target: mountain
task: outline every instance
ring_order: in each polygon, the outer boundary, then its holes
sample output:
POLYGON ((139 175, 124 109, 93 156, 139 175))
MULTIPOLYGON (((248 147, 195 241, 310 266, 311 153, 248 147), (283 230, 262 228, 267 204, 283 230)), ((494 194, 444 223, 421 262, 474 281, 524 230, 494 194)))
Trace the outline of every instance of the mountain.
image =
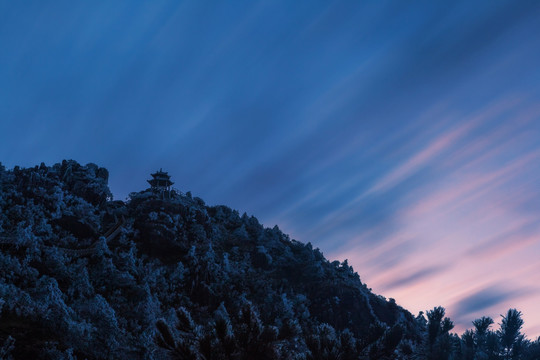
MULTIPOLYGON (((351 359, 467 358, 467 338, 451 334, 452 324, 440 306, 416 318, 397 304, 371 292, 347 263, 327 260, 319 249, 291 239, 277 228, 264 228, 257 219, 224 206, 207 206, 201 198, 177 191, 165 192, 155 187, 131 194, 127 202, 114 201, 107 185, 108 171, 94 164, 81 165, 71 160, 48 167, 42 164, 33 168, 7 170, 0 166, 0 358, 27 359, 351 359)), ((492 334, 487 325, 485 333, 470 333, 473 348, 479 353, 481 336, 492 334)), ((532 354, 537 344, 523 340, 523 354, 532 354)))

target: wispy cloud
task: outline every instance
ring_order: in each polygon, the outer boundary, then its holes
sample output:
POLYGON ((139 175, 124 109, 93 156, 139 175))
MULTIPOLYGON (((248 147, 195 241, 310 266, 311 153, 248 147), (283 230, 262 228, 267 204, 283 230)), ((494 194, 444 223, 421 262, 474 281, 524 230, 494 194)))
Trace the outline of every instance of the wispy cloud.
POLYGON ((458 301, 454 306, 455 311, 462 317, 469 318, 471 314, 478 314, 485 313, 489 308, 502 303, 517 296, 519 292, 515 291, 504 290, 497 287, 489 287, 480 290, 472 294, 468 295, 464 298, 458 301))
POLYGON ((424 268, 417 270, 412 273, 400 276, 396 274, 393 277, 393 279, 381 285, 381 289, 386 291, 401 287, 405 287, 410 285, 416 283, 424 281, 428 278, 432 277, 439 273, 448 269, 448 266, 436 266, 438 265, 424 268))
POLYGON ((384 191, 394 186, 424 166, 431 163, 435 157, 441 154, 441 152, 456 144, 457 140, 464 136, 471 128, 471 124, 464 124, 458 128, 442 135, 433 141, 426 147, 421 150, 382 178, 371 188, 366 193, 366 195, 376 192, 384 191))

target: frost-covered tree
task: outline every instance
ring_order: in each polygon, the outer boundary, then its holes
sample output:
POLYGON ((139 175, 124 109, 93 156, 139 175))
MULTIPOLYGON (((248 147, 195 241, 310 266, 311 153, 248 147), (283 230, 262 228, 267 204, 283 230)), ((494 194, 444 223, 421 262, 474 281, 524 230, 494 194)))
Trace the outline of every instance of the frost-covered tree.
MULTIPOLYGON (((468 333, 461 339, 451 332, 452 322, 444 316, 444 309, 437 308, 416 319, 393 300, 374 295, 346 261, 328 261, 318 249, 290 238, 277 227, 264 228, 256 218, 221 205, 209 206, 200 198, 177 191, 165 200, 148 189, 132 193, 126 201, 114 201, 107 185, 108 171, 94 164, 81 165, 71 159, 51 166, 7 169, 0 165, 0 358, 29 359, 161 359, 168 356, 184 359, 222 360, 255 359, 304 360, 310 358, 371 359, 437 359, 470 357, 471 341, 468 333)), ((501 354, 528 360, 538 358, 538 341, 530 342, 516 329, 515 312, 505 316, 499 332, 490 331, 488 319, 475 323, 472 346, 475 359, 500 359, 501 354)))

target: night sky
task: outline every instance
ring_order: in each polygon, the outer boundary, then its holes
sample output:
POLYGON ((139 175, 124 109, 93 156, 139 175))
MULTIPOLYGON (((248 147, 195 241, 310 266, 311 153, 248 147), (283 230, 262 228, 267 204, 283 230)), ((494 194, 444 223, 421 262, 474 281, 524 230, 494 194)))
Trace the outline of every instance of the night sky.
POLYGON ((347 259, 368 286, 415 313, 441 304, 462 332, 478 316, 488 315, 500 322, 499 314, 514 306, 523 312, 527 336, 540 336, 540 81, 540 2, 536 1, 267 1, 16 1, 0 0, 0 160, 5 167, 51 165, 66 158, 107 167, 115 199, 125 199, 130 192, 145 189, 150 173, 162 167, 172 175, 176 189, 202 197, 209 205, 224 204, 257 217, 265 226, 277 225, 292 237, 320 248, 328 259, 347 259))

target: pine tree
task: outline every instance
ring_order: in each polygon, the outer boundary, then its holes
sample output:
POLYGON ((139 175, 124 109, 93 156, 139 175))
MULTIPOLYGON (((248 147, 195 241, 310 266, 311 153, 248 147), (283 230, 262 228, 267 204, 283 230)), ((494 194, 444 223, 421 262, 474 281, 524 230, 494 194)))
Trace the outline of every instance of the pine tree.
POLYGON ((502 354, 505 359, 517 359, 522 349, 523 336, 520 332, 524 322, 521 317, 521 312, 514 309, 509 309, 506 316, 501 315, 502 319, 501 325, 498 334, 502 348, 502 354))
POLYGON ((439 360, 445 360, 449 358, 452 352, 453 345, 453 341, 448 332, 454 327, 453 323, 449 318, 445 317, 445 309, 439 306, 426 313, 428 319, 427 330, 427 355, 428 359, 439 360))
POLYGON ((488 328, 494 323, 492 318, 488 317, 483 317, 473 321, 473 323, 475 330, 473 334, 474 340, 475 353, 479 359, 489 358, 489 352, 493 353, 495 351, 488 351, 487 344, 488 337, 491 333, 488 328))

